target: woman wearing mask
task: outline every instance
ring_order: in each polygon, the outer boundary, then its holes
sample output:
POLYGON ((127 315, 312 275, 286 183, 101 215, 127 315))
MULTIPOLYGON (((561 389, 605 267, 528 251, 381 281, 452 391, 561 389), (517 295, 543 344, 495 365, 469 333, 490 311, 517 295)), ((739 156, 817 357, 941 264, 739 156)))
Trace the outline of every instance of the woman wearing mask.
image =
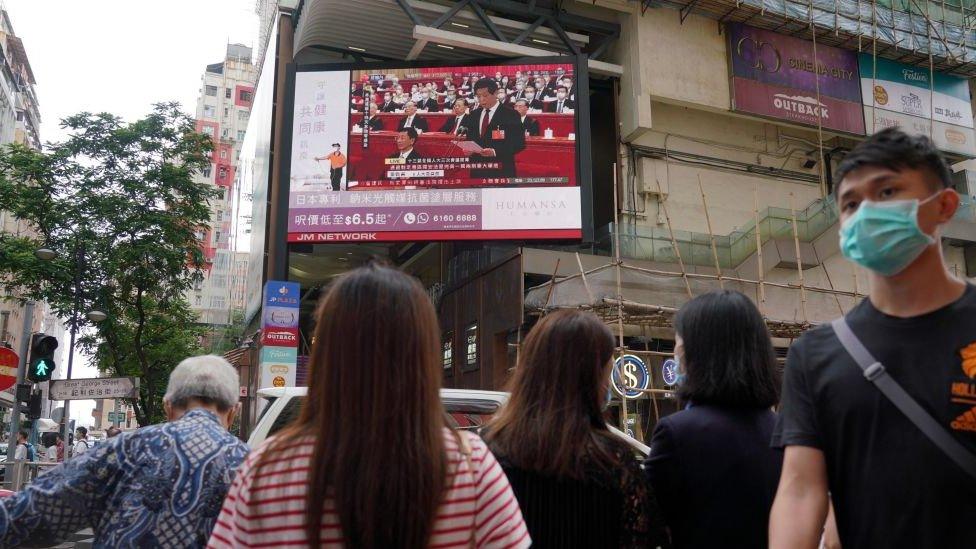
POLYGON ((334 282, 318 307, 308 397, 298 420, 251 454, 236 476, 210 541, 210 547, 228 547, 289 545, 370 548, 403 547, 529 547, 530 541, 516 500, 498 463, 478 436, 449 430, 439 395, 441 376, 440 337, 437 317, 429 298, 416 280, 393 269, 372 265, 351 271, 334 282))
POLYGON ((546 315, 530 332, 522 348, 518 365, 510 384, 511 398, 486 429, 486 440, 507 474, 517 497, 536 547, 657 547, 663 543, 663 531, 653 495, 643 480, 635 453, 608 430, 604 417, 612 357, 616 345, 610 330, 592 313, 564 310, 546 315))
POLYGON ((731 291, 720 291, 702 295, 686 303, 675 316, 675 354, 679 364, 678 397, 687 404, 685 409, 660 420, 653 433, 650 457, 645 461, 644 468, 651 485, 658 496, 675 548, 766 547, 769 515, 782 467, 782 452, 769 447, 776 416, 770 409, 778 402, 779 377, 774 351, 767 328, 756 306, 742 293, 731 291))

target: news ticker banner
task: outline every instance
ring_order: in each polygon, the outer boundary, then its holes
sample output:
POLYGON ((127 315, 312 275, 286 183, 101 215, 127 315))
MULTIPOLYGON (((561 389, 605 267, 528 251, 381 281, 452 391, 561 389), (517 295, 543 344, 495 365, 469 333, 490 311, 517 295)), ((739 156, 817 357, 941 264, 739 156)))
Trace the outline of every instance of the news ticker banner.
MULTIPOLYGON (((582 237, 582 195, 577 176, 575 130, 562 139, 523 140, 524 128, 513 106, 504 106, 505 112, 495 111, 490 134, 482 135, 482 145, 472 144, 478 137, 464 138, 440 131, 441 121, 414 138, 391 127, 372 136, 367 124, 358 132, 351 131, 351 122, 362 118, 364 113, 351 113, 350 105, 355 103, 357 86, 372 89, 382 87, 362 71, 338 70, 297 71, 292 116, 288 242, 496 239, 578 239, 582 237), (336 144, 347 161, 341 172, 331 167, 336 144), (481 149, 497 149, 498 156, 481 155, 481 149), (506 156, 504 150, 517 151, 506 156)), ((485 67, 470 65, 470 74, 489 74, 485 67)), ((517 65, 507 72, 532 71, 532 66, 517 65)), ((565 75, 574 73, 571 61, 563 65, 565 75)), ((575 111, 565 114, 576 128, 575 111)), ((548 71, 556 64, 539 64, 548 71)), ((398 124, 406 124, 406 112, 398 124)), ((477 106, 473 104, 470 111, 477 114, 477 106)))
MULTIPOLYGON (((340 235, 388 233, 384 238, 417 239, 420 233, 430 238, 456 238, 458 233, 505 234, 514 239, 520 231, 528 239, 535 235, 553 238, 581 238, 581 199, 579 187, 517 188, 491 188, 452 190, 411 190, 334 193, 307 191, 291 194, 289 210, 289 242, 350 240, 340 235)), ((352 240, 374 240, 379 239, 367 236, 352 240)))
POLYGON ((940 149, 976 157, 976 136, 968 80, 939 72, 931 73, 928 68, 918 67, 881 58, 874 59, 869 55, 862 53, 859 58, 862 93, 868 134, 874 133, 888 127, 898 126, 906 131, 929 136, 940 149))
POLYGON ((262 322, 259 389, 274 387, 290 387, 296 385, 299 333, 300 284, 294 282, 268 281, 264 288, 264 304, 262 322))

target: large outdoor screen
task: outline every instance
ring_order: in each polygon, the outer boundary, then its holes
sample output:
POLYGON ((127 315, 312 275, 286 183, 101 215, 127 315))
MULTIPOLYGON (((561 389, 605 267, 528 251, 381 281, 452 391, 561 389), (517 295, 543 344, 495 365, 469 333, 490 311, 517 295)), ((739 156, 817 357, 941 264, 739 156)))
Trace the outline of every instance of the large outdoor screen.
POLYGON ((583 234, 583 197, 579 165, 578 114, 587 91, 572 60, 553 58, 526 63, 396 67, 360 65, 298 67, 294 75, 294 100, 292 108, 289 183, 289 242, 493 239, 580 239, 583 234))

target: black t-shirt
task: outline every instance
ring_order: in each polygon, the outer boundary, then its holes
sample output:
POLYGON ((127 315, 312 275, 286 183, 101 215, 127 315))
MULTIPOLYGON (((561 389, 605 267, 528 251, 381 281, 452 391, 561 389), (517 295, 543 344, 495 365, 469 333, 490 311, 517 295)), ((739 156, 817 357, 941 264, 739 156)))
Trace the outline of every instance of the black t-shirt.
MULTIPOLYGON (((781 409, 773 437, 773 447, 793 445, 814 447, 823 450, 843 547, 976 548, 976 481, 941 451, 869 381, 841 345, 829 324, 809 331, 792 346, 787 360, 781 409)), ((972 452, 976 451, 976 290, 968 285, 962 298, 934 312, 911 318, 895 318, 878 311, 867 298, 846 316, 852 330, 892 377, 932 416, 972 452)))

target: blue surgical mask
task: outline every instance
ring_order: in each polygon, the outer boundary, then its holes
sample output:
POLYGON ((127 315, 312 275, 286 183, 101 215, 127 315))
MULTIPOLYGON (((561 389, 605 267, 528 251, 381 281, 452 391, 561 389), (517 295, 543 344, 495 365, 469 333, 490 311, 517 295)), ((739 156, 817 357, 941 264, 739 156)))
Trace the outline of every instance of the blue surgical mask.
POLYGON ((680 358, 675 354, 674 359, 676 366, 677 374, 675 378, 674 386, 677 387, 683 384, 687 376, 681 364, 680 358))
POLYGON ((883 202, 863 201, 853 216, 842 225, 840 232, 840 248, 846 258, 868 269, 886 277, 898 274, 914 262, 935 239, 922 231, 918 224, 918 212, 920 205, 928 202, 940 194, 937 194, 923 201, 915 200, 899 200, 883 202))

